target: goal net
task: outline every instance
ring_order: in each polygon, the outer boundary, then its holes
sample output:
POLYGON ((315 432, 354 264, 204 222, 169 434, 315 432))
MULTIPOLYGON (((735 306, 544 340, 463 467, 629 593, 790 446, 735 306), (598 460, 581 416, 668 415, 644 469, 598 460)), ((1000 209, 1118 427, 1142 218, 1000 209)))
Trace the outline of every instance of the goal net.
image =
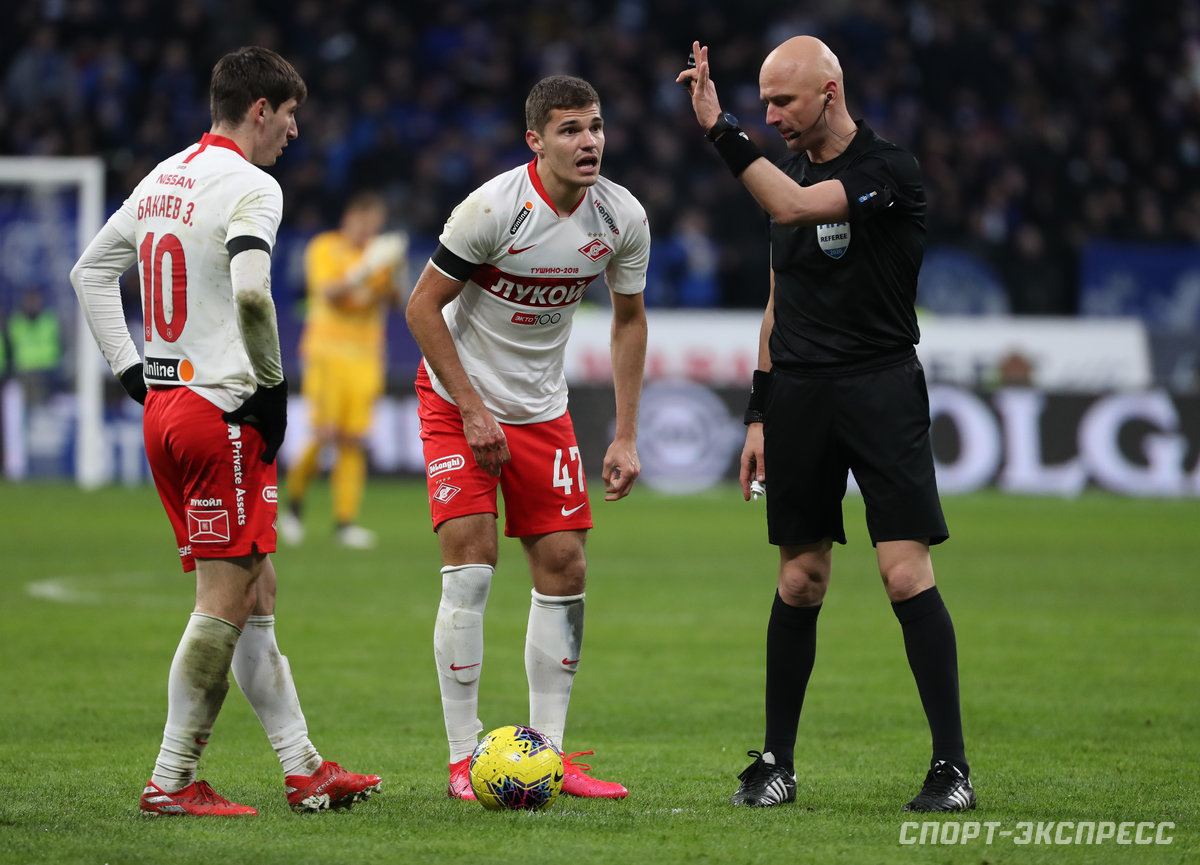
POLYGON ((0 443, 5 477, 16 481, 28 478, 73 478, 83 487, 98 487, 121 474, 120 441, 124 437, 122 418, 106 418, 104 393, 108 370, 81 315, 69 279, 69 270, 105 220, 103 163, 98 157, 0 157, 0 319, 4 338, 0 380, 0 443))

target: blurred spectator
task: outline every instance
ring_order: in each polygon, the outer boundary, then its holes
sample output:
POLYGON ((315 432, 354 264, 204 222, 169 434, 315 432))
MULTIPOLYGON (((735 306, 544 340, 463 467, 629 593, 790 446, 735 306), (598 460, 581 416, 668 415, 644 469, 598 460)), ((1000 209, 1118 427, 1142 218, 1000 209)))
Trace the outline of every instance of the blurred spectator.
MULTIPOLYGON (((613 127, 604 162, 613 179, 641 191, 653 230, 687 236, 682 210, 701 210, 717 252, 717 291, 674 288, 669 304, 700 302, 761 308, 766 291, 767 260, 738 257, 737 249, 760 249, 764 226, 697 134, 683 93, 673 82, 693 38, 721 45, 712 67, 733 112, 770 155, 783 150, 763 121, 757 94, 758 65, 769 49, 787 36, 806 31, 825 40, 843 61, 847 80, 864 82, 845 94, 852 113, 918 155, 926 177, 930 246, 954 246, 1003 276, 1013 312, 1075 313, 1076 254, 1091 239, 1200 244, 1200 6, 1193 0, 920 0, 905 4, 866 0, 807 5, 784 18, 770 0, 743 0, 734 7, 716 0, 618 0, 601 6, 576 0, 415 0, 398 7, 383 0, 248 0, 235 4, 204 0, 161 4, 143 0, 28 1, 8 13, 0 41, 0 154, 103 155, 109 167, 109 190, 125 189, 163 154, 186 144, 179 136, 207 113, 207 72, 215 58, 238 44, 258 42, 286 51, 310 84, 309 104, 291 158, 275 172, 288 192, 284 226, 308 234, 331 219, 347 189, 369 185, 407 206, 415 241, 438 234, 441 216, 468 191, 513 162, 513 126, 524 113, 520 95, 541 75, 567 71, 594 79, 613 127), (1041 284, 1031 293, 1022 273, 1036 273, 1041 284)), ((676 266, 666 260, 651 264, 665 273, 676 266)), ((671 255, 671 244, 659 244, 655 256, 671 255)))
POLYGON ((713 240, 710 222, 702 209, 691 207, 682 212, 672 233, 666 237, 656 265, 654 282, 647 287, 647 305, 686 308, 716 307, 720 305, 720 289, 718 281, 718 248, 713 240))
POLYGON ((1024 222, 1017 227, 1006 247, 1005 263, 1002 268, 1011 302, 1011 312, 1015 314, 1048 315, 1075 313, 1077 305, 1077 299, 1073 290, 1074 280, 1069 278, 1055 251, 1046 249, 1044 231, 1033 222, 1024 222))
POLYGON ((41 290, 30 287, 23 295, 21 306, 9 315, 6 331, 12 358, 12 370, 15 378, 22 384, 26 405, 39 405, 45 402, 59 370, 62 358, 62 345, 59 321, 55 313, 45 307, 41 290))

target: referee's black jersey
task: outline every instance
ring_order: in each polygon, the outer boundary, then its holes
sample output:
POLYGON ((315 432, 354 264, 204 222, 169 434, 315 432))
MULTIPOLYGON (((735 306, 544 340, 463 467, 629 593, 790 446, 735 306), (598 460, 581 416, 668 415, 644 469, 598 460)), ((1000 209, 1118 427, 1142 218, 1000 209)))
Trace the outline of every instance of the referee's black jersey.
POLYGON ((884 366, 912 357, 920 337, 914 308, 918 273, 924 253, 926 202, 917 158, 878 136, 860 119, 857 133, 843 153, 825 163, 810 163, 807 153, 789 154, 778 163, 780 168, 803 187, 833 178, 843 183, 849 204, 849 221, 831 225, 787 227, 770 220, 771 252, 775 280, 774 325, 768 345, 773 366, 813 373, 837 373, 884 366))

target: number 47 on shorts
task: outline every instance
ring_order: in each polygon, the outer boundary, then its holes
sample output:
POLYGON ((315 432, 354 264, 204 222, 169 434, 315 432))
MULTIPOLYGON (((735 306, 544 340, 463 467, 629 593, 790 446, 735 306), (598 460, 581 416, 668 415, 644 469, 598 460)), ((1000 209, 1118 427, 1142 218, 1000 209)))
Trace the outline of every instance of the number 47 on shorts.
POLYGON ((568 449, 568 461, 563 463, 563 449, 556 449, 555 454, 552 483, 555 488, 562 488, 564 495, 569 496, 573 494, 576 481, 581 491, 585 489, 585 479, 584 470, 578 447, 574 445, 568 449), (572 478, 572 464, 574 464, 575 478, 572 478))

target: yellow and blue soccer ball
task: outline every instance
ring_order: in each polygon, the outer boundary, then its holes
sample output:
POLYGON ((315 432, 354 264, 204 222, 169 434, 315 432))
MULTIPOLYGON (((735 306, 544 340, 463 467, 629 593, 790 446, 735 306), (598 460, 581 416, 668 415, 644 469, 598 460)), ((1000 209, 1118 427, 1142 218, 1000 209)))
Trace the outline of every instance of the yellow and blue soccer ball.
POLYGON ((563 757, 553 743, 539 731, 524 726, 510 725, 491 731, 480 741, 470 760, 469 775, 472 788, 478 801, 488 810, 538 810, 549 806, 561 792, 564 775, 563 757))

